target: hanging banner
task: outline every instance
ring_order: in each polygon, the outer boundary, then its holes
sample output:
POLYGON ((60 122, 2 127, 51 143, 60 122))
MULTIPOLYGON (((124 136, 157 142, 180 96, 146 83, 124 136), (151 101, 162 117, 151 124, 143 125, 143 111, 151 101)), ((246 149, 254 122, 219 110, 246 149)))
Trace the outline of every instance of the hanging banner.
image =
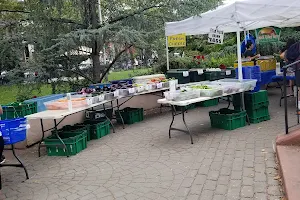
POLYGON ((223 44, 224 36, 224 32, 222 31, 220 31, 216 29, 210 29, 210 33, 208 35, 208 43, 219 44, 223 44))
POLYGON ((185 47, 186 45, 186 35, 185 33, 183 34, 179 34, 171 36, 168 36, 168 47, 185 47))
POLYGON ((266 28, 262 28, 256 29, 256 37, 259 43, 270 42, 278 42, 280 38, 281 30, 280 28, 276 27, 264 27, 266 28))

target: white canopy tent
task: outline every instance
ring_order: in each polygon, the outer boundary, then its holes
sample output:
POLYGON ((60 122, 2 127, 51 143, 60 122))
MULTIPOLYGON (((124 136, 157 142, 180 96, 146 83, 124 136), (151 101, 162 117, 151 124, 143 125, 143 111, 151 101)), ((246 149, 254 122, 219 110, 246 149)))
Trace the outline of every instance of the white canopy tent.
POLYGON ((299 0, 238 0, 238 1, 224 5, 218 7, 214 10, 209 11, 198 16, 194 16, 184 20, 176 22, 170 22, 166 23, 165 32, 166 36, 176 35, 182 33, 189 35, 208 34, 211 28, 217 29, 226 33, 232 32, 236 32, 237 36, 239 79, 242 79, 242 70, 240 42, 240 31, 252 30, 258 28, 269 26, 284 27, 291 27, 300 26, 300 4, 299 0))

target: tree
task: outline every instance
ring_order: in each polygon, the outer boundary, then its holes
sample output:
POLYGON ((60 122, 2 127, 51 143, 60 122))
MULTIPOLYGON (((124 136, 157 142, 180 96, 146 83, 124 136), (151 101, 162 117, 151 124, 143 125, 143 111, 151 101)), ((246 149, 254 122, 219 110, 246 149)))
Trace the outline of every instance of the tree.
POLYGON ((106 73, 126 55, 132 47, 140 49, 163 51, 164 42, 161 42, 164 34, 164 25, 166 21, 170 21, 179 20, 202 12, 215 7, 220 3, 220 0, 209 0, 205 1, 193 0, 188 0, 184 1, 178 0, 142 0, 138 1, 134 0, 102 0, 101 5, 103 12, 103 24, 99 22, 97 0, 27 0, 22 8, 18 10, 5 11, 0 9, 0 12, 14 12, 23 13, 23 18, 19 22, 27 21, 24 33, 27 42, 35 45, 35 62, 42 67, 44 71, 49 74, 58 69, 72 73, 84 77, 92 82, 101 82, 106 73), (108 47, 111 43, 114 47, 115 52, 111 63, 105 64, 100 61, 100 53, 104 47, 108 47), (88 57, 92 59, 93 66, 90 74, 84 73, 80 68, 80 62, 88 57), (91 53, 85 51, 91 49, 91 53))

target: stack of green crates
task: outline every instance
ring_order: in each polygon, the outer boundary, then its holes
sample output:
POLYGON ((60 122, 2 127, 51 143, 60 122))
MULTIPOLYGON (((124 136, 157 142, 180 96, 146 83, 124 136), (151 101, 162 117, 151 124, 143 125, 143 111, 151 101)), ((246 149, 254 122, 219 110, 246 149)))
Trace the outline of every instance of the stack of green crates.
POLYGON ((26 115, 30 115, 36 113, 37 113, 37 104, 36 102, 32 103, 21 103, 15 102, 10 104, 4 105, 2 105, 3 110, 3 114, 0 116, 2 120, 18 118, 25 117, 26 115))
POLYGON ((269 104, 268 95, 266 90, 261 90, 261 91, 253 93, 249 92, 245 93, 245 105, 246 109, 250 122, 254 124, 269 120, 270 120, 270 117, 268 108, 269 104))

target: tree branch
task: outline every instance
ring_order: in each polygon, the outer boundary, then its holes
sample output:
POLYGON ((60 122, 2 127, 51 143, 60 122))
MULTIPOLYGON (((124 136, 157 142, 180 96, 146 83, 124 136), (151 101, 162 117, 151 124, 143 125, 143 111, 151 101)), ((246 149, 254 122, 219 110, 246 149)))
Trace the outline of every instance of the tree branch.
MULTIPOLYGON (((114 19, 112 19, 107 22, 108 24, 112 24, 128 18, 135 15, 140 14, 153 8, 160 8, 164 6, 165 5, 162 4, 158 5, 154 5, 143 8, 135 11, 126 15, 122 15, 114 19)), ((100 28, 104 26, 106 24, 102 24, 97 27, 98 28, 100 28)))
POLYGON ((100 84, 104 78, 111 68, 116 62, 122 54, 133 46, 133 45, 126 46, 125 44, 125 48, 117 54, 113 60, 108 66, 104 73, 102 75, 100 79, 100 84))
POLYGON ((19 13, 31 13, 29 11, 19 10, 10 10, 6 9, 2 9, 1 8, 0 13, 3 12, 19 13))

